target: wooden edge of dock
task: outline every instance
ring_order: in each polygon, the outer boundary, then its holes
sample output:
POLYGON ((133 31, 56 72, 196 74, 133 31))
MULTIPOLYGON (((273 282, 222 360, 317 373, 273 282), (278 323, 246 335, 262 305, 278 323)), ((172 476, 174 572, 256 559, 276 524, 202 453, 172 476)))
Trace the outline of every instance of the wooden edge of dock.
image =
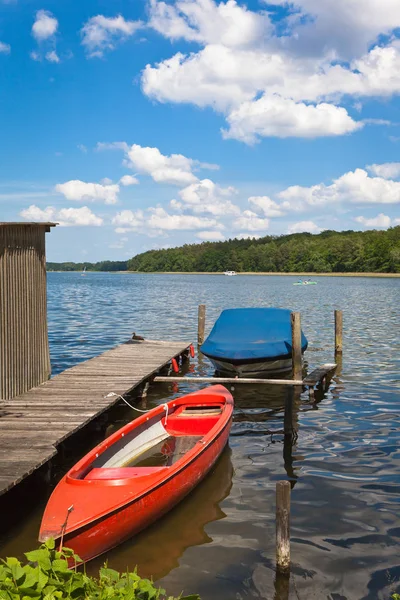
POLYGON ((175 358, 188 354, 191 344, 183 341, 135 340, 129 343, 124 343, 93 358, 77 364, 38 386, 12 399, 0 400, 0 496, 10 490, 55 456, 59 445, 120 401, 120 397, 140 389, 175 358))
POLYGON ((175 382, 188 383, 209 383, 220 384, 227 383, 277 385, 310 387, 315 385, 322 380, 329 374, 333 372, 338 366, 334 363, 327 363, 315 369, 303 379, 281 379, 259 378, 222 377, 190 376, 155 376, 151 381, 157 383, 171 383, 175 382))

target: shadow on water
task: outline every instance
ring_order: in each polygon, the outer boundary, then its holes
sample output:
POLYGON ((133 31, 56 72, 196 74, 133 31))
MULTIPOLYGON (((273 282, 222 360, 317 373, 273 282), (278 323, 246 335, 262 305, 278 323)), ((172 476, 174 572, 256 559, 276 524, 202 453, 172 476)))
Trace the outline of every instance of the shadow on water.
MULTIPOLYGON (((108 563, 111 567, 123 570, 137 565, 139 573, 143 576, 158 579, 166 575, 179 565, 179 560, 187 548, 212 543, 212 538, 207 534, 206 527, 208 523, 226 518, 225 514, 219 505, 229 494, 232 485, 233 469, 231 457, 231 449, 227 447, 214 467, 201 484, 194 489, 180 504, 152 526, 107 554, 108 563)), ((87 564, 88 573, 94 573, 103 563, 105 558, 101 557, 87 564)))

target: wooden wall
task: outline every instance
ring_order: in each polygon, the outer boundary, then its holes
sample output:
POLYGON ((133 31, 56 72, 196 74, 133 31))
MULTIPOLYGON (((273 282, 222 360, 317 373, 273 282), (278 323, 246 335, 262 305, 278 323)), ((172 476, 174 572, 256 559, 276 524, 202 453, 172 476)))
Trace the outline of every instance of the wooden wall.
POLYGON ((0 399, 10 399, 49 379, 51 371, 48 340, 47 321, 45 235, 46 231, 50 231, 50 224, 36 224, 0 223, 0 399))

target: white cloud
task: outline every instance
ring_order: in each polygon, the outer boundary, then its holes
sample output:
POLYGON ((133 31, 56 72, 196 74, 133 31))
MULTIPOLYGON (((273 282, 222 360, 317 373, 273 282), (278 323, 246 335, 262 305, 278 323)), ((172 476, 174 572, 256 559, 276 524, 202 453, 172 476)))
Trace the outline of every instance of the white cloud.
POLYGON ((60 61, 60 59, 55 50, 53 50, 46 53, 45 57, 47 61, 55 63, 59 63, 60 61))
POLYGON ((387 216, 382 213, 376 216, 378 217, 368 219, 362 216, 356 217, 355 220, 360 223, 366 228, 370 227, 373 228, 377 227, 378 228, 386 228, 390 227, 391 223, 391 217, 387 216))
POLYGON ((127 148, 127 161, 129 166, 140 172, 151 176, 154 181, 158 183, 164 183, 182 186, 190 184, 197 181, 197 177, 193 174, 192 170, 197 162, 180 154, 163 155, 158 148, 152 147, 145 147, 135 144, 127 148))
MULTIPOLYGON (((289 20, 293 35, 291 39, 285 40, 286 44, 300 52, 307 54, 333 50, 338 57, 345 58, 361 53, 381 34, 389 35, 400 23, 400 5, 396 0, 296 0, 292 5, 298 12, 291 15, 289 20)), ((286 9, 290 3, 286 0, 265 0, 270 4, 283 5, 286 9)))
POLYGON ((265 216, 270 218, 282 216, 286 213, 282 209, 281 205, 272 200, 267 196, 253 196, 248 198, 248 202, 252 205, 254 209, 259 211, 265 216))
POLYGON ((0 54, 10 54, 11 50, 11 46, 8 44, 0 41, 0 54))
POLYGON ((202 231, 195 234, 196 237, 204 241, 224 241, 225 239, 224 235, 219 231, 202 231))
POLYGON ((229 129, 223 131, 223 137, 237 139, 251 144, 257 141, 258 137, 297 137, 314 138, 324 136, 336 136, 353 132, 362 127, 362 123, 353 121, 344 108, 325 103, 314 105, 302 103, 297 103, 290 99, 281 97, 277 95, 265 95, 258 100, 244 103, 230 113, 227 118, 229 129))
POLYGON ((209 213, 215 216, 228 215, 236 215, 240 214, 240 210, 238 206, 234 205, 228 198, 238 192, 234 187, 222 188, 209 179, 203 179, 184 188, 179 193, 182 203, 176 202, 176 200, 171 202, 171 206, 176 209, 189 208, 196 213, 209 213))
POLYGON ((125 232, 129 230, 140 230, 143 228, 145 221, 145 213, 141 210, 134 211, 128 210, 123 210, 115 215, 112 220, 113 225, 116 225, 121 231, 125 232))
POLYGON ((82 43, 86 49, 90 57, 102 57, 106 50, 113 50, 118 42, 123 40, 131 36, 139 29, 143 27, 142 21, 127 21, 120 15, 113 18, 98 15, 90 18, 81 30, 82 39, 82 43))
POLYGON ((150 208, 145 212, 141 210, 134 211, 128 210, 124 210, 120 212, 112 219, 112 223, 117 226, 117 232, 122 233, 129 231, 135 231, 149 235, 154 234, 154 232, 161 232, 175 230, 217 229, 224 228, 215 219, 186 215, 171 215, 162 207, 150 208))
POLYGON ((368 171, 377 176, 382 177, 385 179, 397 179, 400 175, 400 162, 391 162, 393 163, 373 164, 366 167, 368 171))
POLYGON ((130 175, 125 175, 120 179, 119 183, 124 186, 127 186, 139 184, 139 180, 135 177, 130 175))
POLYGON ((264 37, 272 28, 270 21, 266 13, 258 13, 250 11, 245 6, 241 6, 234 0, 223 1, 217 3, 213 0, 181 0, 173 4, 168 4, 164 1, 150 0, 150 18, 149 25, 166 37, 173 40, 180 39, 206 44, 220 43, 226 46, 233 47, 249 46, 262 41, 264 37))
POLYGON ((39 10, 36 14, 36 19, 32 27, 32 34, 38 42, 49 39, 54 36, 58 28, 58 22, 57 20, 50 11, 43 10, 39 10))
POLYGON ((89 183, 78 180, 72 180, 55 186, 55 190, 65 196, 68 200, 81 201, 102 201, 106 204, 115 204, 118 200, 118 194, 120 189, 118 184, 108 184, 104 185, 97 183, 89 183))
POLYGON ((35 205, 31 205, 27 209, 23 209, 20 213, 20 216, 30 221, 35 222, 50 222, 55 220, 56 210, 55 208, 50 206, 44 209, 41 209, 35 205))
POLYGON ((285 72, 283 59, 279 56, 250 50, 237 50, 218 44, 207 46, 199 52, 186 55, 179 52, 172 57, 153 66, 147 65, 142 74, 142 88, 145 94, 161 102, 190 103, 200 107, 210 106, 219 111, 227 112, 230 107, 237 106, 244 101, 253 99, 259 90, 264 88, 269 79, 274 80, 280 71, 285 72))
POLYGON ((261 218, 254 212, 249 210, 245 210, 240 217, 233 222, 234 229, 241 230, 241 229, 246 230, 249 232, 267 230, 269 227, 270 222, 268 218, 261 218))
POLYGON ((209 45, 197 53, 186 55, 179 53, 153 66, 147 65, 142 74, 142 87, 146 94, 160 101, 189 102, 201 107, 210 106, 227 114, 233 108, 238 108, 242 102, 255 101, 261 94, 276 95, 299 102, 304 101, 311 102, 332 101, 334 105, 345 95, 359 97, 378 96, 389 96, 400 92, 400 41, 392 41, 388 46, 375 46, 362 56, 355 58, 348 64, 338 64, 324 54, 312 59, 290 54, 282 48, 235 49, 217 45, 209 45))
POLYGON ((253 233, 247 232, 243 232, 236 235, 235 236, 236 239, 260 239, 261 237, 260 235, 253 233))
POLYGON ((88 151, 87 147, 86 146, 82 144, 78 144, 77 147, 82 153, 86 154, 88 151))
POLYGON ((321 233, 322 229, 312 221, 303 221, 292 224, 288 228, 288 234, 308 232, 314 234, 321 233))
POLYGON ((280 22, 281 34, 275 35, 268 19, 262 12, 251 11, 231 1, 216 3, 211 0, 183 0, 167 3, 152 0, 150 24, 166 37, 172 39, 183 38, 203 46, 199 51, 186 54, 180 52, 155 65, 147 65, 142 74, 142 88, 145 94, 161 102, 188 102, 201 107, 209 106, 225 115, 229 126, 226 136, 253 143, 258 136, 301 137, 341 135, 357 131, 365 124, 388 124, 387 120, 378 118, 356 121, 340 103, 344 97, 352 97, 356 110, 362 110, 361 97, 386 97, 400 93, 400 42, 390 32, 400 26, 398 0, 339 0, 337 4, 332 0, 301 0, 292 4, 284 0, 277 0, 271 4, 284 4, 288 17, 280 22), (387 37, 377 43, 378 35, 384 33, 387 37))
POLYGON ((149 209, 150 215, 147 221, 147 225, 153 229, 168 230, 193 230, 207 228, 223 228, 216 220, 207 218, 187 215, 170 215, 161 207, 149 209))
POLYGON ((103 219, 97 216, 86 206, 77 209, 75 208, 63 208, 59 210, 50 206, 42 209, 32 204, 30 207, 21 211, 20 216, 30 221, 45 222, 51 221, 56 222, 61 226, 101 226, 103 223, 103 219))
POLYGON ((309 187, 291 186, 277 195, 282 202, 282 209, 287 210, 302 211, 312 207, 321 207, 335 203, 354 203, 359 205, 378 204, 395 204, 400 202, 400 182, 384 179, 380 177, 370 177, 365 169, 356 169, 355 171, 346 173, 334 181, 331 185, 319 184, 309 187))

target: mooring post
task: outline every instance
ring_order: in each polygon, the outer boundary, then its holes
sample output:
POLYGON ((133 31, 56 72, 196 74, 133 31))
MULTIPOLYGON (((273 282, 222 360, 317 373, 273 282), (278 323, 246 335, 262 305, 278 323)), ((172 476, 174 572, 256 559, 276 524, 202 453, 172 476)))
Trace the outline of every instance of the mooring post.
POLYGON ((198 344, 200 345, 204 342, 205 328, 206 309, 206 305, 205 304, 201 304, 198 308, 198 344))
POLYGON ((343 312, 340 310, 335 310, 335 356, 342 354, 343 346, 342 342, 343 330, 343 312))
POLYGON ((301 340, 301 317, 299 312, 292 312, 291 315, 292 341, 292 360, 293 380, 302 380, 302 363, 301 340))
POLYGON ((276 485, 276 565, 278 573, 287 574, 290 570, 290 500, 291 486, 289 481, 279 481, 276 485))

